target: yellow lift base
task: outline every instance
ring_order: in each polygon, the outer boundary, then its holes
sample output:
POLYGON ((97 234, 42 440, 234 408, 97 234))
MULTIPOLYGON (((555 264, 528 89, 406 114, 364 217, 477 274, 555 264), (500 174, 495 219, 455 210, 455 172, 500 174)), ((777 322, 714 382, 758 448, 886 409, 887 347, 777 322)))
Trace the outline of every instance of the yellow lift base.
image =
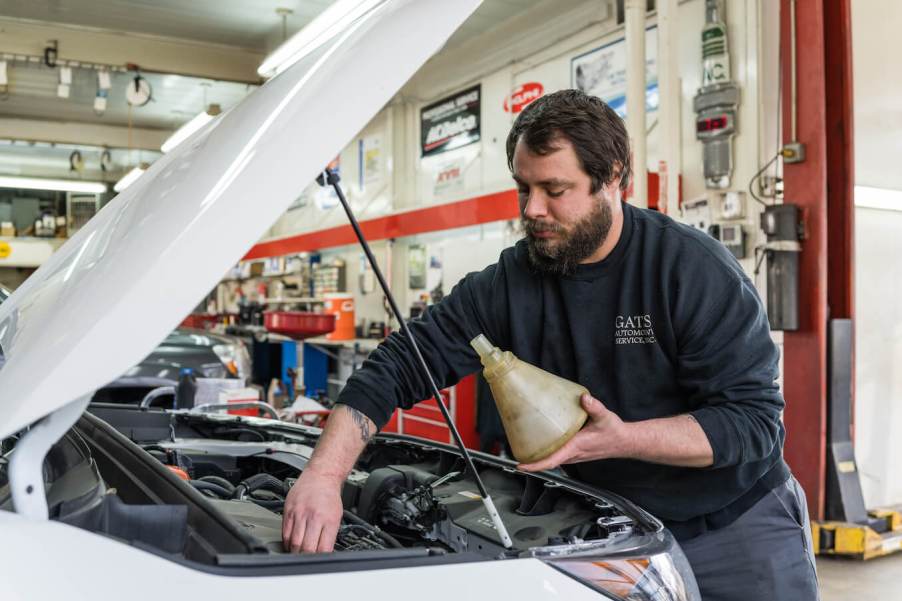
POLYGON ((815 555, 834 555, 866 560, 902 551, 902 513, 893 509, 875 509, 868 512, 869 516, 885 524, 885 532, 879 532, 871 527, 859 524, 839 522, 811 522, 815 555))

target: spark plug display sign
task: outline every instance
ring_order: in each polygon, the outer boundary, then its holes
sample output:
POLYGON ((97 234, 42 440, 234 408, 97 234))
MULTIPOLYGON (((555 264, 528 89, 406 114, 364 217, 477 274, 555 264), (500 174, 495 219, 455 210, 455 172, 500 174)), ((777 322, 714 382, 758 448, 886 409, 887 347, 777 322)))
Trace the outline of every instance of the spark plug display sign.
POLYGON ((480 109, 481 87, 478 85, 431 104, 421 109, 421 156, 430 156, 477 142, 480 138, 480 109))

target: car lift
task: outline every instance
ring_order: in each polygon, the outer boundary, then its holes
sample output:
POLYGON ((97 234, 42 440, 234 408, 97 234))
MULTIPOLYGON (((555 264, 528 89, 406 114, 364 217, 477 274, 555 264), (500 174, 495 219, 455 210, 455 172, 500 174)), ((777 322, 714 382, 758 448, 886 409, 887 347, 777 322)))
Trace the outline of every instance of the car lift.
POLYGON ((825 500, 825 521, 812 521, 813 543, 815 554, 844 556, 865 560, 902 551, 902 512, 889 508, 866 510, 851 437, 852 361, 853 328, 851 319, 831 319, 828 330, 829 350, 828 415, 828 449, 825 500))

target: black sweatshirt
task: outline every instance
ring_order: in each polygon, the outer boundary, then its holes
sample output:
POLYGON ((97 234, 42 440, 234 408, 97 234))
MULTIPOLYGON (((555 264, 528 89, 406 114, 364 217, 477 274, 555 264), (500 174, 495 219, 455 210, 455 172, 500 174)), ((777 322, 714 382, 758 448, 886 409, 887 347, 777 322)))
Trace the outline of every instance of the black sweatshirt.
MULTIPOLYGON (((582 385, 626 422, 689 413, 699 422, 713 448, 714 465, 703 469, 668 466, 623 459, 598 460, 564 467, 577 480, 621 494, 662 519, 680 540, 727 525, 790 475, 782 457, 784 430, 779 416, 785 404, 777 384, 778 355, 758 293, 733 256, 715 239, 658 213, 623 204, 624 228, 615 249, 601 262, 580 265, 571 277, 539 276, 530 268, 525 241, 503 251, 497 264, 467 276, 441 301, 409 324, 440 388, 449 386, 482 367, 468 341, 483 332, 495 346, 512 351, 518 358, 582 385)), ((338 401, 364 412, 381 428, 398 405, 404 409, 432 395, 405 340, 397 333, 390 335, 349 380, 338 401)))

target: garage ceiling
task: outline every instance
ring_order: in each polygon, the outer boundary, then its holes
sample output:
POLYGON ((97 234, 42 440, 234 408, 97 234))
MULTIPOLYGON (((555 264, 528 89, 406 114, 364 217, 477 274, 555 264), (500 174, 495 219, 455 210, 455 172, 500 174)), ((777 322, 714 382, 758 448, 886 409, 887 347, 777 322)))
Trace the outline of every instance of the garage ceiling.
POLYGON ((330 4, 330 0, 111 0, 100 2, 93 0, 59 0, 55 1, 7 0, 2 9, 4 16, 75 26, 184 39, 264 51, 270 49, 267 38, 281 38, 281 19, 276 13, 277 8, 288 8, 294 12, 287 19, 288 32, 297 31, 330 4))
MULTIPOLYGON (((46 0, 3 0, 0 4, 0 53, 20 52, 23 43, 32 57, 53 37, 79 36, 87 44, 112 44, 109 63, 122 64, 130 60, 145 66, 146 56, 135 51, 135 40, 160 44, 185 44, 184 52, 199 49, 226 60, 238 50, 253 58, 253 65, 283 41, 282 20, 275 9, 286 8, 292 11, 286 22, 287 35, 295 33, 331 4, 331 0, 46 0), (119 46, 131 52, 115 53, 119 46), (11 49, 13 40, 21 44, 11 49)), ((94 114, 93 102, 97 89, 96 70, 74 68, 69 98, 58 98, 59 70, 37 62, 9 61, 9 87, 7 95, 0 95, 0 121, 11 119, 116 127, 121 132, 135 128, 167 135, 213 102, 228 110, 256 86, 232 81, 219 81, 178 73, 141 73, 153 87, 153 100, 142 107, 128 108, 124 93, 135 74, 113 72, 107 110, 101 115, 94 114)), ((487 0, 448 42, 447 48, 459 46, 538 4, 555 0, 487 0)), ((55 164, 65 152, 50 152, 50 145, 38 144, 25 153, 23 144, 0 144, 0 172, 8 173, 18 161, 24 174, 55 175, 49 172, 28 173, 41 164, 55 164)), ((73 59, 73 42, 60 43, 59 59, 73 59)), ((181 63, 176 59, 168 71, 177 71, 181 63)), ((56 139, 72 144, 80 140, 56 139)), ((132 139, 131 133, 117 137, 132 139)), ((44 137, 33 137, 37 140, 52 141, 44 137)))
MULTIPOLYGON (((282 41, 282 25, 275 9, 286 8, 294 12, 287 17, 287 30, 289 35, 301 28, 331 4, 332 0, 177 0, 116 0, 100 2, 93 0, 6 0, 0 9, 2 16, 48 23, 184 39, 269 52, 282 41)), ((505 20, 546 0, 485 0, 481 6, 451 39, 448 46, 454 46, 495 26, 505 20)))
POLYGON ((212 103, 218 103, 223 108, 231 107, 242 99, 254 86, 239 83, 204 80, 193 77, 147 73, 141 74, 152 86, 152 100, 143 106, 130 108, 125 99, 126 87, 132 84, 134 73, 112 73, 107 110, 101 115, 94 114, 93 103, 97 88, 96 71, 74 68, 69 98, 60 98, 56 95, 60 70, 33 63, 17 63, 9 71, 10 93, 0 100, 0 110, 4 115, 62 121, 91 122, 127 126, 130 121, 134 127, 175 129, 212 103))

